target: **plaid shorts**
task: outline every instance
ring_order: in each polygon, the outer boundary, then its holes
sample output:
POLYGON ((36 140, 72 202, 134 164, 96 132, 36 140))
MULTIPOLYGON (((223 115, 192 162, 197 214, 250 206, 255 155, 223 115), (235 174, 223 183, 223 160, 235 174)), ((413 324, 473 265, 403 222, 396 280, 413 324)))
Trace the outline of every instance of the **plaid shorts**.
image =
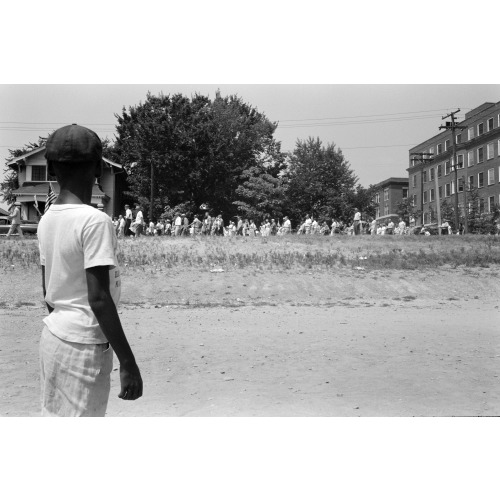
POLYGON ((65 341, 52 334, 46 326, 42 332, 40 343, 41 393, 42 416, 93 417, 104 417, 109 397, 110 387, 110 376, 113 365, 113 352, 108 344, 84 344, 65 341))

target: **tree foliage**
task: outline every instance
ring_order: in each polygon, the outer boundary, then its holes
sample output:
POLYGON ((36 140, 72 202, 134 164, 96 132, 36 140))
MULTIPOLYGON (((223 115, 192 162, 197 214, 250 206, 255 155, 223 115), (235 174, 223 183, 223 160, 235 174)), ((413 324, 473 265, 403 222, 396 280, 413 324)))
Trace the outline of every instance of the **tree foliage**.
POLYGON ((144 103, 124 109, 121 115, 117 115, 117 138, 112 154, 114 158, 125 166, 128 172, 129 194, 149 208, 151 169, 154 168, 154 196, 158 201, 154 208, 154 216, 160 215, 164 206, 173 206, 189 202, 195 207, 207 202, 215 211, 228 215, 235 212, 234 202, 238 198, 236 191, 241 183, 241 174, 258 165, 258 156, 276 145, 273 136, 276 126, 263 115, 236 96, 221 97, 219 93, 213 101, 207 97, 197 94, 190 98, 180 94, 155 96, 149 93, 144 103))
MULTIPOLYGON (((333 144, 328 144, 324 146, 319 138, 310 138, 306 140, 297 140, 294 151, 290 154, 285 175, 286 183, 286 209, 296 223, 303 218, 305 214, 311 214, 320 220, 336 218, 346 220, 352 217, 356 202, 360 200, 361 190, 356 191, 355 187, 358 179, 352 171, 341 150, 333 144)), ((365 206, 360 206, 359 209, 363 210, 365 206)))
POLYGON ((238 208, 238 212, 244 217, 257 221, 261 221, 266 218, 279 218, 283 217, 283 213, 285 196, 285 184, 281 175, 284 165, 285 155, 279 151, 279 144, 271 143, 265 152, 258 154, 253 165, 242 173, 240 177, 241 183, 236 189, 237 200, 233 202, 238 208))
POLYGON ((411 217, 412 217, 416 220, 422 215, 422 211, 414 204, 412 198, 406 197, 401 201, 397 203, 397 214, 408 224, 411 217))

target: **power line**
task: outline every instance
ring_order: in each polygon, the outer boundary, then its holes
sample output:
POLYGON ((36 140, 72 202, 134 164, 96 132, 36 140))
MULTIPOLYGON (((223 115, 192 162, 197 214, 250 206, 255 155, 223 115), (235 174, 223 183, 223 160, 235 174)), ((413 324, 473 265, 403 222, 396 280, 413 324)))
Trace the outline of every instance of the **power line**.
POLYGON ((323 127, 326 126, 349 125, 372 124, 388 123, 393 122, 410 121, 424 119, 429 119, 438 117, 440 115, 437 114, 433 115, 428 115, 412 117, 408 117, 392 118, 372 120, 363 120, 347 122, 338 122, 316 123, 291 125, 286 125, 280 126, 278 123, 278 128, 286 129, 291 128, 323 127))
MULTIPOLYGON (((297 122, 313 120, 329 120, 348 119, 363 118, 367 118, 381 116, 381 117, 386 116, 392 116, 408 114, 424 113, 433 112, 444 111, 450 108, 439 108, 441 109, 428 110, 412 111, 396 113, 379 114, 369 115, 347 116, 327 118, 315 118, 299 119, 279 120, 282 122, 297 121, 297 122)), ((469 108, 463 108, 466 109, 471 109, 469 108)))

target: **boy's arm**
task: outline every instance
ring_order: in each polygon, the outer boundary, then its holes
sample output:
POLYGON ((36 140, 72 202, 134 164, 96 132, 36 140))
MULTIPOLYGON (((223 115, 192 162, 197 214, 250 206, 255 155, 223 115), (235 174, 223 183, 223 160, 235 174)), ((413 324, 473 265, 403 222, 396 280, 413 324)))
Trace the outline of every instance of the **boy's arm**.
MULTIPOLYGON (((45 301, 46 293, 45 274, 45 266, 43 265, 41 266, 42 270, 42 283, 43 295, 45 301)), ((49 313, 49 314, 54 310, 46 301, 46 303, 49 313)))
POLYGON ((143 384, 140 372, 131 349, 125 335, 114 303, 109 290, 109 266, 98 266, 86 269, 89 305, 95 315, 104 334, 111 345, 119 360, 120 364, 120 372, 121 390, 118 397, 128 400, 134 400, 142 396, 143 390, 143 384))

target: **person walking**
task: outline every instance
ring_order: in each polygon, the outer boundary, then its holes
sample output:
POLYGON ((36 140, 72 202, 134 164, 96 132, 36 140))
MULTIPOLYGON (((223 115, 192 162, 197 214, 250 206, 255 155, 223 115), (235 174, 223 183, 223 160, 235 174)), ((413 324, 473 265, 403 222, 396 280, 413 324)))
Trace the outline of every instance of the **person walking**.
POLYGON ((124 236, 134 236, 134 234, 130 229, 133 219, 133 215, 129 205, 127 203, 125 206, 125 219, 124 236))
POLYGON ((354 236, 355 235, 359 235, 361 230, 361 213, 357 208, 354 209, 355 213, 353 223, 354 236))
POLYGON ((144 233, 144 219, 143 215, 142 208, 138 203, 135 207, 136 211, 136 217, 134 225, 135 225, 135 237, 138 238, 144 233))
POLYGON ((20 209, 21 203, 16 201, 10 215, 8 217, 11 221, 11 225, 6 236, 6 239, 9 239, 11 235, 16 231, 20 239, 25 238, 21 226, 21 216, 20 209))
POLYGON ((180 214, 177 214, 174 221, 174 236, 180 236, 182 232, 182 218, 180 214))

